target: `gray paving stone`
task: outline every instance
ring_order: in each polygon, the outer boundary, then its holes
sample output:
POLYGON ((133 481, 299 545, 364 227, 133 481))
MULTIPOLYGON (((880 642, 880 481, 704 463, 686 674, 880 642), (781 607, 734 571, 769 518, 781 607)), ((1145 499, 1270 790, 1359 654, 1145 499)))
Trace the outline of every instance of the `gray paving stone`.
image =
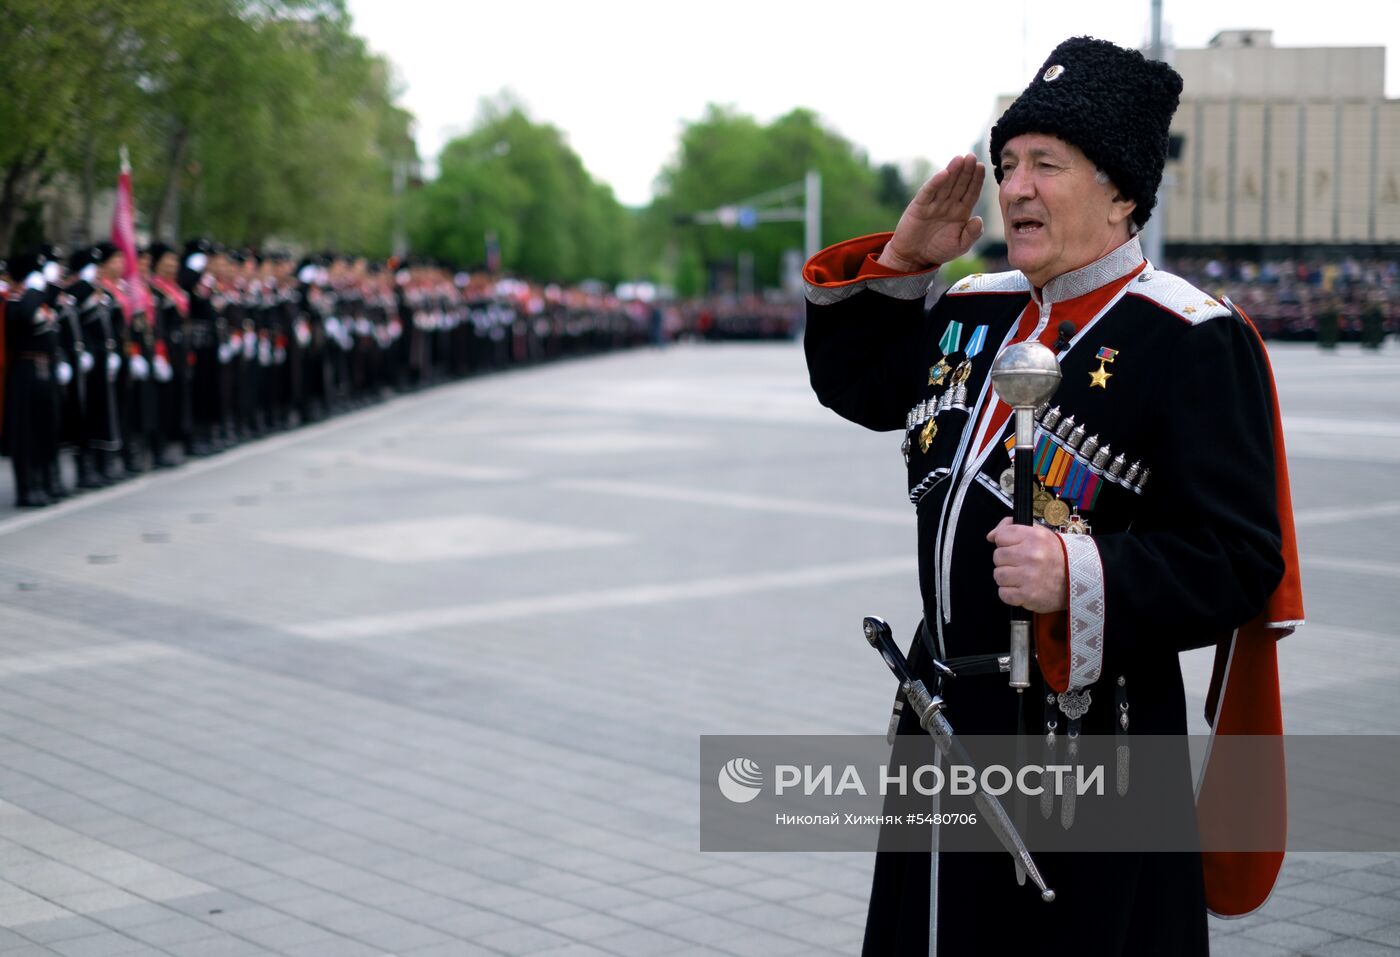
POLYGON ((1394 894, 1400 890, 1400 875, 1390 873, 1373 869, 1342 872, 1328 878, 1329 883, 1345 887, 1364 890, 1373 895, 1394 894))
POLYGON ((338 939, 338 936, 323 928, 304 922, 293 920, 285 920, 280 923, 245 929, 239 935, 270 950, 279 951, 295 946, 338 939))
POLYGON ((1392 922, 1386 918, 1373 916, 1341 909, 1326 908, 1296 917, 1295 922, 1329 931, 1340 936, 1354 936, 1383 926, 1392 922))
POLYGON ((1268 943, 1252 939, 1241 933, 1211 940, 1211 957, 1294 957, 1295 951, 1268 943))
POLYGON ((811 947, 810 943, 771 933, 760 932, 724 942, 716 946, 723 952, 748 957, 762 957, 767 954, 776 957, 789 957, 796 954, 810 952, 811 947))
POLYGON ((1372 916, 1384 918, 1391 922, 1400 922, 1400 900, 1392 897, 1378 896, 1371 896, 1347 901, 1339 905, 1340 909, 1366 914, 1372 916))
POLYGON ((337 938, 329 941, 315 942, 293 946, 283 952, 290 957, 384 957, 384 952, 381 948, 355 941, 342 938, 337 938))
POLYGON ((598 882, 592 886, 578 890, 564 892, 560 895, 565 899, 589 908, 600 910, 610 910, 622 906, 649 902, 651 898, 639 892, 620 887, 611 886, 598 882))
POLYGON ((1397 957, 1400 953, 1400 948, 1391 947, 1361 939, 1341 940, 1325 945, 1317 950, 1311 957, 1397 957))
POLYGON ((1267 943, 1290 949, 1306 951, 1336 939, 1337 934, 1327 930, 1298 923, 1279 920, 1245 930, 1244 936, 1267 943))
POLYGON ((634 923, 604 914, 589 912, 583 912, 572 916, 546 921, 543 926, 547 929, 567 937, 587 941, 635 929, 634 923))
POLYGON ((1400 948, 1400 923, 1392 923, 1362 932, 1358 936, 1366 940, 1388 946, 1400 948))
POLYGON ((265 953, 262 947, 249 941, 230 936, 212 936, 206 938, 167 945, 164 949, 174 957, 259 957, 265 953))
POLYGON ((400 957, 499 957, 500 952, 481 947, 467 941, 455 940, 450 942, 402 952, 400 957))
POLYGON ((50 947, 55 953, 68 957, 114 957, 148 949, 147 945, 115 932, 110 932, 91 936, 51 943, 50 947))
POLYGON ((138 926, 124 931, 132 938, 156 946, 166 946, 172 944, 204 939, 217 933, 217 928, 209 924, 188 916, 175 914, 170 919, 138 926))
POLYGON ((753 933, 752 928, 725 919, 718 915, 706 915, 670 923, 664 928, 668 934, 699 944, 711 945, 753 933))
POLYGON ((751 895, 732 890, 713 888, 695 893, 684 895, 674 899, 675 904, 710 913, 723 913, 736 908, 750 906, 755 902, 751 895))
POLYGON ((685 920, 700 916, 698 911, 669 901, 651 900, 644 902, 628 904, 610 909, 609 913, 615 917, 645 926, 656 927, 664 927, 668 922, 685 920))
POLYGON ((470 908, 463 905, 462 912, 438 918, 425 919, 425 923, 432 928, 461 938, 475 940, 486 934, 523 929, 528 925, 499 913, 470 908))
POLYGON ((12 928, 22 936, 37 943, 48 944, 104 933, 107 929, 103 925, 85 917, 74 916, 35 923, 16 925, 12 928))
POLYGON ((668 955, 685 944, 673 936, 655 930, 635 929, 623 933, 602 938, 591 942, 592 945, 610 954, 624 955, 622 957, 658 957, 663 954, 668 955))
POLYGON ((515 955, 533 954, 553 948, 558 948, 571 943, 566 937, 540 928, 530 927, 520 927, 486 933, 474 938, 475 942, 486 948, 506 954, 515 955))
POLYGON ((1369 896, 1367 891, 1355 888, 1345 887, 1322 880, 1314 880, 1305 883, 1295 884, 1277 892, 1278 896, 1291 898, 1328 906, 1342 905, 1369 896))

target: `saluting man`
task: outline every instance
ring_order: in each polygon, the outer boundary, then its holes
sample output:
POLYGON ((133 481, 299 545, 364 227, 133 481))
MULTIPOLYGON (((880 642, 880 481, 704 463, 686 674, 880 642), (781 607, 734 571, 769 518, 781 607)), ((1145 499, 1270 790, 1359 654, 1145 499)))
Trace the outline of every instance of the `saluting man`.
MULTIPOLYGON (((1301 618, 1286 476, 1268 359, 1254 330, 1238 311, 1145 261, 1137 235, 1154 208, 1182 80, 1169 66, 1103 41, 1077 37, 1059 45, 991 131, 990 154, 1012 271, 958 281, 926 314, 923 303, 940 265, 965 254, 982 235, 982 220, 973 215, 986 170, 972 154, 956 158, 921 188, 892 233, 861 237, 826 249, 807 263, 807 354, 813 387, 823 404, 871 430, 904 430, 910 499, 916 508, 924 621, 910 654, 912 666, 933 687, 936 658, 960 675, 942 690, 959 733, 1090 733, 1142 732, 1183 734, 1187 726, 1179 651, 1217 643, 1221 667, 1211 705, 1217 728, 1277 733, 1277 676, 1272 639, 1301 618), (1064 378, 1038 418, 1034 525, 1012 525, 1011 412, 990 390, 989 367, 1006 344, 1036 339, 1056 352, 1064 378), (1034 611, 1035 656, 1030 689, 1019 699, 995 663, 1006 652, 1009 605, 1034 611)), ((881 853, 877 858, 864 950, 868 956, 1031 952, 1052 941, 1081 955, 1206 955, 1208 910, 1243 913, 1266 899, 1282 855, 1260 855, 1239 871, 1236 858, 1190 852, 1037 855, 1056 900, 1046 905, 1031 885, 1016 886, 1006 855, 881 853)), ((1183 772, 1173 795, 1190 810, 1190 781, 1183 772)), ((899 733, 922 734, 907 708, 899 733)))

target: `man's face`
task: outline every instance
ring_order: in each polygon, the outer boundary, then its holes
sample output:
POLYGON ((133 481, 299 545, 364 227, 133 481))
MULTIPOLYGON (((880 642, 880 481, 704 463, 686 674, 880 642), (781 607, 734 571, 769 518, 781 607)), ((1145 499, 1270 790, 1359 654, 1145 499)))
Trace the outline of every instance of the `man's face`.
POLYGON ((125 255, 118 250, 109 257, 99 268, 99 272, 102 277, 110 280, 120 278, 125 270, 125 255))
POLYGON ((1113 184, 1097 182, 1095 166, 1079 148, 1049 134, 1029 133, 1015 137, 1006 143, 999 158, 1003 175, 998 197, 1005 227, 1010 265, 1023 272, 1035 287, 1042 287, 1051 279, 1094 262, 1128 239, 1128 217, 1136 204, 1119 199, 1113 184))

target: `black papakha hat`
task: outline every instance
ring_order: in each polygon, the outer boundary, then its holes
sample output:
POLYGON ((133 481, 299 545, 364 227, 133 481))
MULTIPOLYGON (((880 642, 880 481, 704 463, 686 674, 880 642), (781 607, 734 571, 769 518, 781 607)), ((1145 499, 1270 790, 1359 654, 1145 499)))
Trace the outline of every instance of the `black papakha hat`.
POLYGON ((1167 156, 1169 127, 1183 87, 1182 77, 1166 63, 1149 60, 1139 52, 1089 37, 1074 37, 1056 46, 1026 90, 1016 99, 991 129, 990 156, 997 182, 1001 183, 1000 154, 1007 141, 1024 133, 1051 134, 1080 148, 1128 199, 1137 201, 1132 217, 1139 227, 1145 224, 1156 203, 1156 196, 1167 156))

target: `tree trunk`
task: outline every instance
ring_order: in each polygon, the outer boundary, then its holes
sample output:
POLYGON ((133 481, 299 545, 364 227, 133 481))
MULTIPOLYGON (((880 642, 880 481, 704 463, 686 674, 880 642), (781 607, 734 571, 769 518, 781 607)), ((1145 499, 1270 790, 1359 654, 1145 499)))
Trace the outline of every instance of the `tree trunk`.
POLYGON ((41 164, 46 151, 41 147, 32 154, 22 155, 4 170, 3 181, 0 181, 0 250, 8 250, 12 244, 23 204, 28 200, 32 185, 29 174, 41 164))
POLYGON ((185 164, 188 150, 190 130, 186 124, 180 122, 169 142, 166 177, 151 225, 152 239, 175 244, 179 238, 174 234, 178 231, 178 202, 181 172, 185 164))
POLYGON ((96 186, 95 157, 91 134, 89 134, 84 145, 83 167, 81 191, 81 207, 79 233, 85 243, 91 243, 93 239, 91 225, 96 186))

